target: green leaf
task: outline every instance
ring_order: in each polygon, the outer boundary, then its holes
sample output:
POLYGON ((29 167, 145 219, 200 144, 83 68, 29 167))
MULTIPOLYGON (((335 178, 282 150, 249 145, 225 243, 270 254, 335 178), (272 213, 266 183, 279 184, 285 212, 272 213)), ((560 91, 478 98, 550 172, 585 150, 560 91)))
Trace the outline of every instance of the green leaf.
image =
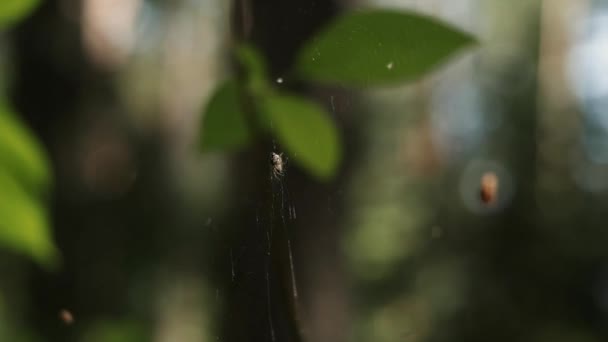
POLYGON ((9 173, 19 181, 24 186, 29 190, 38 193, 42 193, 46 192, 50 184, 51 177, 47 159, 43 151, 38 142, 25 126, 20 122, 16 116, 7 106, 0 103, 0 168, 9 173))
POLYGON ((327 112, 320 106, 303 98, 291 95, 269 94, 260 100, 260 113, 264 119, 268 121, 268 125, 296 163, 320 179, 324 180, 328 179, 334 175, 341 160, 341 147, 337 131, 327 112))
POLYGON ((0 187, 1 191, 0 202, 0 245, 21 253, 28 255, 44 266, 50 267, 55 266, 58 259, 58 254, 51 237, 46 210, 45 196, 50 186, 51 178, 48 162, 37 140, 6 105, 0 103, 0 187))
POLYGON ((20 20, 25 17, 33 11, 39 3, 39 0, 0 0, 0 29, 3 29, 18 22, 20 20))
POLYGON ((349 86, 368 86, 392 84, 417 78, 429 71, 460 49, 475 42, 471 36, 432 18, 409 12, 386 10, 368 10, 346 14, 336 20, 304 46, 297 57, 296 72, 302 78, 315 81, 334 83, 349 86))
POLYGON ((259 94, 267 92, 271 87, 268 78, 267 66, 261 53, 253 46, 248 44, 244 44, 237 47, 235 52, 238 61, 245 71, 247 87, 252 94, 259 94))
POLYGON ((242 109, 238 86, 235 81, 231 80, 220 85, 212 96, 206 108, 202 123, 203 124, 200 145, 203 150, 231 150, 240 148, 246 145, 251 139, 251 135, 246 118, 246 114, 242 109))
POLYGON ((2 189, 2 196, 0 196, 0 244, 4 247, 29 256, 42 265, 48 267, 54 267, 58 260, 58 253, 52 241, 45 207, 42 201, 26 192, 12 176, 0 169, 0 189, 2 189))

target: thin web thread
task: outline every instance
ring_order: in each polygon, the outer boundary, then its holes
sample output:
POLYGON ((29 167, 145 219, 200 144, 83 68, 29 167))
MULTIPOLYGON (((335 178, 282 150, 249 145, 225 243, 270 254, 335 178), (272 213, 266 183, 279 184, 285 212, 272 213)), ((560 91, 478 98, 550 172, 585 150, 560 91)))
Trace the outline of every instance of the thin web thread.
MULTIPOLYGON (((275 222, 274 217, 276 217, 275 206, 276 197, 274 184, 278 184, 278 188, 280 195, 280 213, 282 228, 284 232, 286 240, 289 265, 291 292, 293 297, 294 307, 294 315, 296 315, 296 309, 298 298, 298 292, 295 271, 293 253, 289 231, 287 227, 286 212, 286 206, 288 211, 287 213, 290 220, 294 220, 296 216, 295 206, 289 204, 290 197, 284 183, 285 169, 283 170, 283 174, 277 175, 274 169, 274 165, 271 165, 269 175, 272 186, 271 203, 271 214, 268 231, 266 231, 267 241, 266 279, 267 293, 268 317, 269 326, 272 342, 276 341, 276 337, 272 315, 271 300, 270 277, 271 255, 273 236, 273 231, 275 222)), ((274 150, 276 151, 276 145, 273 141, 274 150)))
MULTIPOLYGON (((287 228, 285 217, 285 202, 286 204, 284 187, 282 178, 280 179, 281 205, 281 215, 283 227, 285 234, 287 242, 287 248, 289 261, 292 293, 295 301, 298 297, 298 293, 295 273, 295 269, 293 259, 293 254, 291 244, 291 240, 289 232, 287 228)), ((292 217, 292 206, 288 205, 289 215, 291 219, 295 219, 295 207, 293 210, 294 213, 292 217)))
MULTIPOLYGON (((267 238, 267 250, 265 270, 266 276, 267 302, 268 320, 269 328, 271 336, 271 341, 276 342, 276 337, 272 315, 271 297, 270 280, 271 255, 272 247, 272 243, 273 227, 274 223, 272 217, 272 215, 269 222, 269 228, 266 232, 267 238)), ((272 191, 271 206, 271 215, 274 214, 274 206, 275 198, 274 191, 272 191)), ((271 168, 270 172, 271 182, 272 184, 273 171, 271 168)))

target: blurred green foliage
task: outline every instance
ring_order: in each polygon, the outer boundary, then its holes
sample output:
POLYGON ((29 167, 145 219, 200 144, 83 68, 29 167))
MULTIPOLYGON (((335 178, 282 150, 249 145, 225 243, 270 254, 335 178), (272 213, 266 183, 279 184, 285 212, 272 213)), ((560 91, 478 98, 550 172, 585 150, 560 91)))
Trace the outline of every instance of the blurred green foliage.
POLYGON ((0 105, 0 187, 3 193, 0 199, 0 242, 3 246, 28 255, 45 266, 52 266, 57 260, 57 252, 50 236, 50 232, 45 205, 46 198, 50 185, 50 172, 45 154, 34 137, 29 132, 18 120, 14 113, 4 105, 0 105))
POLYGON ((280 94, 278 90, 271 86, 264 61, 259 52, 253 46, 241 45, 236 50, 236 57, 244 71, 245 94, 240 94, 237 80, 228 80, 216 89, 205 110, 201 140, 202 150, 230 150, 244 146, 253 134, 251 130, 257 127, 272 134, 301 167, 320 179, 329 179, 334 173, 341 158, 341 149, 336 128, 324 108, 305 98, 294 95, 280 94), (247 101, 253 104, 253 109, 242 102, 247 101))
POLYGON ((50 173, 45 155, 38 143, 30 133, 21 123, 13 112, 5 105, 0 104, 0 161, 3 168, 10 172, 12 176, 16 178, 31 191, 46 191, 50 183, 50 173))
MULTIPOLYGON (((437 21, 418 14, 385 10, 369 10, 346 14, 336 20, 326 29, 304 46, 298 54, 294 74, 306 80, 330 82, 348 86, 374 86, 406 81, 422 75, 455 52, 475 41, 472 37, 437 21)), ((293 95, 279 95, 268 78, 266 65, 261 55, 254 47, 245 44, 235 48, 235 54, 242 70, 245 83, 244 94, 240 94, 236 81, 228 81, 220 86, 212 96, 205 110, 201 139, 202 150, 215 149, 232 149, 245 146, 249 139, 252 122, 268 130, 279 142, 298 165, 320 180, 328 180, 335 174, 341 161, 342 148, 335 125, 324 108, 304 98, 293 95)))
POLYGON ((247 90, 252 94, 262 96, 266 93, 272 90, 269 80, 267 66, 261 53, 254 46, 247 44, 240 44, 235 50, 235 56, 244 71, 245 82, 247 90))
POLYGON ((273 94, 263 99, 259 108, 270 124, 272 131, 282 145, 299 164, 303 168, 318 178, 324 180, 333 176, 341 159, 341 145, 339 141, 337 130, 325 109, 321 106, 305 98, 293 95, 285 95, 273 94))
POLYGON ((123 321, 106 320, 98 322, 88 329, 83 339, 84 342, 143 342, 151 340, 145 330, 139 325, 133 322, 123 321))
POLYGON ((2 0, 0 3, 0 29, 3 29, 16 23, 21 19, 28 15, 36 8, 39 3, 39 0, 2 0))
POLYGON ((207 107, 206 111, 205 122, 206 132, 202 137, 202 148, 208 150, 224 149, 226 150, 239 148, 244 146, 251 140, 251 134, 247 122, 240 103, 238 87, 237 83, 233 80, 229 80, 217 88, 207 107))
MULTIPOLYGON (((58 252, 52 241, 48 220, 46 206, 46 200, 51 182, 50 170, 46 156, 36 139, 20 121, 15 113, 4 103, 0 101, 0 188, 2 192, 0 199, 0 245, 31 257, 42 265, 48 267, 54 266, 58 259, 58 252)), ((16 23, 35 9, 39 2, 38 0, 3 0, 0 4, 0 29, 4 29, 16 23)))
POLYGON ((347 86, 375 86, 407 81, 422 76, 455 52, 471 44, 475 41, 471 36, 434 19, 417 14, 387 10, 371 10, 351 13, 340 18, 306 44, 299 54, 296 67, 298 75, 305 79, 316 81, 335 83, 347 86))

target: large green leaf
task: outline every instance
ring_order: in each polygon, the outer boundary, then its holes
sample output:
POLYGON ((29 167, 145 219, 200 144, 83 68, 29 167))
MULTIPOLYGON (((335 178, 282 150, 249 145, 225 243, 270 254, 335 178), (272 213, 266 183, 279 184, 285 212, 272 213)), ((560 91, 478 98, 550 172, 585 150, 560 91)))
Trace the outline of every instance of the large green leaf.
POLYGON ((29 193, 10 175, 0 168, 0 188, 2 192, 0 199, 0 245, 31 257, 44 266, 54 266, 57 260, 58 254, 52 240, 47 217, 46 209, 42 201, 29 193))
POLYGON ((396 83, 417 78, 430 70, 455 52, 474 42, 473 38, 469 35, 429 17, 413 13, 389 10, 368 10, 349 13, 337 19, 304 46, 298 56, 296 63, 296 71, 299 76, 310 80, 333 83, 350 86, 371 86, 396 83))
POLYGON ((304 98, 290 95, 269 94, 263 98, 259 100, 260 113, 280 142, 287 150, 296 163, 319 178, 324 180, 333 176, 341 159, 341 147, 336 128, 324 108, 304 98))
POLYGON ((35 138, 24 125, 20 122, 16 116, 7 106, 0 103, 0 169, 11 174, 15 178, 30 191, 41 193, 46 192, 50 183, 50 173, 47 159, 44 152, 35 138))
POLYGON ((1 191, 0 202, 0 245, 30 256, 40 263, 46 266, 53 266, 57 260, 58 253, 52 241, 46 212, 45 197, 50 185, 50 173, 47 159, 36 139, 7 106, 0 103, 0 187, 1 191))
POLYGON ((206 108, 202 123, 201 139, 200 143, 202 150, 227 150, 240 148, 247 144, 251 139, 251 133, 242 107, 237 83, 233 80, 229 80, 218 87, 212 96, 206 108))
POLYGON ((0 0, 0 30, 14 24, 24 17, 28 15, 31 11, 35 9, 39 2, 39 0, 0 0))

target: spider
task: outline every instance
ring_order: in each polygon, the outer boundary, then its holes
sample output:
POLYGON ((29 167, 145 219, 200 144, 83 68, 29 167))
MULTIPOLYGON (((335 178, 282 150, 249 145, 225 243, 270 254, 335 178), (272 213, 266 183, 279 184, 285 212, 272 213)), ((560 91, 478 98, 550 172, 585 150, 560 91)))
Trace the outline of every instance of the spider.
POLYGON ((499 183, 498 177, 495 173, 491 172, 486 172, 481 179, 480 195, 481 199, 484 204, 489 205, 494 204, 498 195, 499 183))
POLYGON ((285 167, 285 163, 282 158, 283 154, 283 153, 278 154, 274 152, 271 153, 272 168, 272 172, 274 177, 279 178, 283 176, 285 167))

